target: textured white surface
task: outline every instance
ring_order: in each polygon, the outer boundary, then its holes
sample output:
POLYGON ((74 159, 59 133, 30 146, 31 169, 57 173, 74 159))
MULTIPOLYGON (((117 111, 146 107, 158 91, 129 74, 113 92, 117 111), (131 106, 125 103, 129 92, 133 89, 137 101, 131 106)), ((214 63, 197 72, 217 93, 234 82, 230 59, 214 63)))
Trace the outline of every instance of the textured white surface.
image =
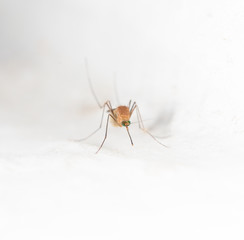
POLYGON ((243 239, 244 211, 244 164, 244 160, 243 65, 244 55, 243 40, 244 4, 242 0, 172 1, 97 1, 29 1, 1 0, 0 75, 0 240, 26 239, 190 239, 243 239), (156 135, 172 135, 163 141, 169 148, 163 148, 141 132, 135 124, 130 127, 135 146, 131 147, 125 129, 110 127, 107 141, 98 155, 94 154, 103 138, 104 128, 96 135, 83 143, 74 143, 68 139, 85 137, 99 125, 101 114, 89 90, 84 65, 85 56, 89 59, 90 71, 98 97, 102 102, 109 98, 116 105, 113 86, 113 73, 116 72, 120 101, 126 105, 131 98, 138 102, 146 126, 156 135))

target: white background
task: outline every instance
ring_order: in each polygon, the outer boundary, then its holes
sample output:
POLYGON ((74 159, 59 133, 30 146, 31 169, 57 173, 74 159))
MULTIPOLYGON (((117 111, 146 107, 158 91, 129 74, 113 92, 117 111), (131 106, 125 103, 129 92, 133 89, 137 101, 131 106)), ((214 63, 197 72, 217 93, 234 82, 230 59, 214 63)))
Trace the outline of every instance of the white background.
POLYGON ((243 111, 244 95, 244 47, 244 0, 213 0, 197 1, 193 0, 139 1, 134 0, 114 1, 109 0, 33 1, 0 0, 0 236, 0 240, 25 239, 168 239, 243 239, 244 211, 244 163, 244 115, 243 111), (170 148, 164 148, 138 129, 136 123, 129 128, 135 144, 132 148, 126 130, 110 126, 107 140, 99 154, 95 154, 104 136, 104 129, 85 142, 78 143, 69 140, 86 136, 98 127, 101 113, 89 89, 84 63, 85 56, 89 61, 89 67, 95 90, 101 102, 111 99, 113 106, 117 106, 113 81, 116 73, 118 93, 121 104, 127 104, 130 99, 137 101, 147 128, 157 136, 172 136, 161 141, 170 148))

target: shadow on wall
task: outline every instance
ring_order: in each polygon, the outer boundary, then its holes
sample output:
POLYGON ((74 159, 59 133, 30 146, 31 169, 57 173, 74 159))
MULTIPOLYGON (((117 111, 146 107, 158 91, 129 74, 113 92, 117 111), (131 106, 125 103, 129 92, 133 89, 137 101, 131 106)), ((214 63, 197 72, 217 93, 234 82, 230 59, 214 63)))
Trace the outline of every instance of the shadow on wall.
POLYGON ((159 131, 161 135, 155 137, 162 138, 167 138, 171 136, 171 125, 173 121, 175 114, 175 106, 172 106, 169 108, 161 110, 154 121, 148 128, 149 131, 152 131, 157 130, 158 133, 159 131))

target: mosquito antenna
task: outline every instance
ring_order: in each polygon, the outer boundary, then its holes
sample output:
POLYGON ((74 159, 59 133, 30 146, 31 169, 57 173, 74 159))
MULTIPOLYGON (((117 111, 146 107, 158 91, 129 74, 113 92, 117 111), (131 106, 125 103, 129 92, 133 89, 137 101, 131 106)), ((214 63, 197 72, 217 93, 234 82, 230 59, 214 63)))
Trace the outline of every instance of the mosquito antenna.
POLYGON ((93 87, 89 72, 88 63, 87 59, 85 57, 85 64, 87 75, 88 80, 90 88, 91 91, 95 99, 95 100, 100 108, 104 108, 103 107, 100 103, 97 97, 93 87))
POLYGON ((117 83, 116 73, 114 72, 113 76, 114 82, 114 89, 117 103, 119 104, 117 105, 122 105, 120 103, 119 96, 118 92, 117 83))
POLYGON ((134 145, 130 134, 129 132, 129 128, 127 126, 126 128, 128 133, 132 146, 134 145))

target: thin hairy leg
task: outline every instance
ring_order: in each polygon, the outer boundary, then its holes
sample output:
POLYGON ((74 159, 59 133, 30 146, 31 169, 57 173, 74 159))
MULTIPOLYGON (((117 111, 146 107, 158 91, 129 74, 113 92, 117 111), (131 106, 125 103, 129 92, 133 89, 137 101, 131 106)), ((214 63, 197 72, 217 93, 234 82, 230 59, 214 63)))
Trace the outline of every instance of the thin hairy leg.
POLYGON ((108 107, 109 109, 110 110, 111 110, 110 105, 111 105, 110 101, 108 101, 104 103, 103 108, 102 115, 99 127, 89 135, 86 137, 81 139, 75 140, 73 140, 78 142, 83 141, 87 139, 92 136, 102 128, 102 125, 104 116, 105 108, 108 107))
POLYGON ((97 154, 99 152, 103 145, 107 137, 108 128, 109 118, 110 117, 112 117, 115 121, 115 118, 110 114, 108 114, 106 126, 105 135, 103 140, 99 148, 96 153, 97 154))
POLYGON ((168 147, 156 139, 155 136, 152 135, 144 126, 140 112, 138 107, 135 103, 135 106, 132 112, 133 114, 134 109, 136 109, 138 121, 139 128, 152 137, 156 142, 165 147, 168 147))

